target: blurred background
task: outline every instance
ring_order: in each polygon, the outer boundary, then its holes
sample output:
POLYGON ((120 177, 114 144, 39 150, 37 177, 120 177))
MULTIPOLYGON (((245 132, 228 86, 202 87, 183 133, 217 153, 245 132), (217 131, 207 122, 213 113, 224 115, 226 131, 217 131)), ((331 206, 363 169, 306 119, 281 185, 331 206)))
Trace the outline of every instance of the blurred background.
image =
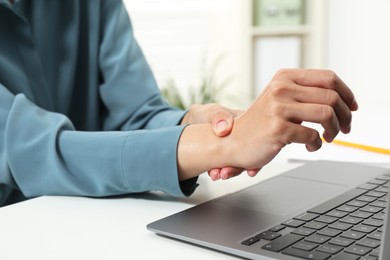
POLYGON ((352 88, 356 95, 362 110, 379 111, 390 111, 390 31, 388 27, 390 23, 390 1, 386 0, 213 0, 125 0, 125 4, 130 14, 136 36, 153 70, 160 87, 172 102, 187 107, 193 102, 219 102, 230 107, 243 108, 247 107, 264 87, 279 68, 324 68, 333 70, 352 88))

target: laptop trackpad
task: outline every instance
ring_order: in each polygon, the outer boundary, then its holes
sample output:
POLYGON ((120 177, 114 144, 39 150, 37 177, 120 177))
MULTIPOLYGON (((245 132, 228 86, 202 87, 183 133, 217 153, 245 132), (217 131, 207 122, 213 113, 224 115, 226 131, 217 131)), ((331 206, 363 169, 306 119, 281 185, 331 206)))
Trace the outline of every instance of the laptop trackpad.
POLYGON ((273 178, 260 184, 241 191, 216 201, 218 203, 226 204, 230 206, 252 210, 269 214, 273 214, 281 216, 285 216, 295 213, 300 213, 302 209, 316 206, 319 201, 324 201, 337 195, 346 190, 347 186, 337 184, 321 182, 316 181, 285 176, 278 176, 280 177, 273 178))

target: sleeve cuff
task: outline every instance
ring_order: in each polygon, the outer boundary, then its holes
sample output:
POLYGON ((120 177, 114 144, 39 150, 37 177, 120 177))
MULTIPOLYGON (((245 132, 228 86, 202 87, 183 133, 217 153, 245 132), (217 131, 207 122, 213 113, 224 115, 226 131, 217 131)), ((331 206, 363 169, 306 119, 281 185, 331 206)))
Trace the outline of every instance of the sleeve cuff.
POLYGON ((198 178, 198 176, 187 180, 182 181, 181 180, 179 184, 183 194, 188 197, 188 196, 192 195, 195 190, 199 185, 197 182, 198 178))

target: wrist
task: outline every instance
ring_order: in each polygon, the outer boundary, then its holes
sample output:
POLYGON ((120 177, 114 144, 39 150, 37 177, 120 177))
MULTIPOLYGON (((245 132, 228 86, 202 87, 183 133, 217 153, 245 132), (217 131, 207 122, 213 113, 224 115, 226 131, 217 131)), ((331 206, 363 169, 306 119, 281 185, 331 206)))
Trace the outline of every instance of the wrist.
POLYGON ((196 124, 188 126, 184 129, 179 141, 178 150, 178 159, 179 179, 183 180, 191 178, 209 170, 213 168, 219 168, 225 166, 227 161, 225 157, 223 137, 217 137, 213 132, 211 124, 196 124))

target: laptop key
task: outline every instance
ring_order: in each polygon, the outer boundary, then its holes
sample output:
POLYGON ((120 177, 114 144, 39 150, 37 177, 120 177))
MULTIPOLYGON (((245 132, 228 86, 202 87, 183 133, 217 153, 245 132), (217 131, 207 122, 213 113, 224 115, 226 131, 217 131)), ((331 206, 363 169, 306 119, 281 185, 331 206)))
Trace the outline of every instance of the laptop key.
POLYGON ((342 211, 350 213, 355 211, 359 208, 357 207, 348 205, 344 204, 346 205, 343 205, 337 208, 338 211, 342 211))
POLYGON ((361 185, 357 188, 360 189, 371 190, 375 189, 379 187, 379 185, 372 184, 368 183, 361 185))
POLYGON ((361 196, 357 198, 356 199, 356 200, 364 202, 372 202, 376 200, 377 198, 364 195, 362 196, 361 196))
POLYGON ((387 203, 382 201, 381 201, 377 200, 379 201, 375 201, 371 203, 370 202, 370 206, 381 207, 381 208, 385 208, 387 207, 387 203))
POLYGON ((257 238, 268 240, 273 240, 281 236, 281 234, 276 232, 269 231, 265 231, 255 236, 257 238))
POLYGON ((292 248, 294 248, 307 251, 311 251, 315 249, 317 246, 318 248, 318 244, 307 241, 304 241, 302 240, 292 245, 292 248))
POLYGON ((359 259, 360 260, 378 260, 378 258, 376 257, 368 256, 364 256, 359 259))
POLYGON ((387 180, 375 179, 368 182, 368 183, 376 185, 383 185, 387 183, 388 182, 387 180))
POLYGON ((269 229, 269 231, 277 232, 282 230, 286 228, 286 227, 282 225, 278 225, 274 227, 269 229))
POLYGON ((365 256, 359 259, 360 260, 378 260, 378 258, 376 257, 369 256, 365 256))
POLYGON ((326 228, 324 229, 323 229, 317 232, 317 234, 323 235, 331 237, 335 237, 341 233, 342 231, 335 229, 330 228, 326 228))
POLYGON ((339 245, 334 245, 327 243, 328 244, 321 245, 315 250, 318 251, 319 251, 330 254, 335 254, 341 251, 344 247, 338 246, 339 245))
POLYGON ((306 251, 293 248, 287 248, 286 250, 282 251, 282 253, 306 259, 321 260, 329 259, 330 255, 325 253, 315 251, 311 252, 308 252, 306 251))
POLYGON ((385 221, 381 220, 372 218, 370 219, 365 220, 362 224, 378 227, 379 227, 383 226, 384 222, 385 221))
POLYGON ((249 246, 261 240, 259 239, 261 238, 252 237, 251 238, 244 240, 246 241, 241 242, 241 244, 249 246))
POLYGON ((336 229, 345 231, 346 230, 350 229, 353 225, 347 223, 337 222, 335 223, 334 223, 328 226, 328 227, 336 229))
POLYGON ((315 220, 315 221, 324 223, 329 224, 333 223, 338 220, 338 218, 322 215, 316 219, 315 220))
POLYGON ((305 212, 307 213, 304 213, 296 217, 293 218, 295 219, 304 221, 308 222, 306 221, 310 221, 318 217, 320 215, 311 213, 305 212))
POLYGON ((361 256, 365 255, 372 250, 371 248, 357 245, 353 245, 345 249, 345 252, 355 254, 361 256))
POLYGON ((353 200, 347 203, 346 204, 346 205, 358 207, 362 207, 368 204, 368 202, 361 201, 357 200, 353 200))
POLYGON ((382 238, 382 234, 384 233, 380 232, 377 231, 372 233, 368 235, 367 234, 367 238, 375 239, 380 241, 382 238))
POLYGON ((363 221, 363 219, 362 218, 347 216, 345 217, 341 219, 340 218, 340 222, 351 224, 353 224, 354 225, 359 223, 363 221))
POLYGON ((282 236, 263 246, 262 249, 271 251, 275 252, 279 252, 284 249, 297 242, 303 238, 303 237, 298 235, 292 234, 287 234, 283 236, 282 236))
POLYGON ((354 217, 361 218, 365 219, 370 217, 374 214, 373 213, 365 212, 358 210, 360 211, 357 211, 353 213, 352 213, 348 216, 354 217))
POLYGON ((342 234, 341 233, 341 237, 353 239, 357 240, 360 239, 365 236, 365 233, 360 232, 356 231, 348 230, 350 231, 347 231, 342 234))
POLYGON ((388 188, 381 186, 375 189, 375 191, 381 192, 388 193, 389 189, 388 191, 388 188))
POLYGON ((379 257, 380 251, 380 250, 381 249, 377 248, 373 250, 369 253, 369 256, 378 257, 379 257))
POLYGON ((296 229, 291 232, 293 234, 295 234, 303 236, 308 236, 314 233, 316 230, 306 228, 302 227, 296 229))
POLYGON ((323 214, 330 211, 343 204, 357 197, 362 195, 367 192, 367 190, 361 189, 353 189, 342 194, 317 206, 309 210, 308 211, 308 212, 318 214, 323 214))
POLYGON ((336 237, 338 238, 334 238, 329 241, 330 244, 338 245, 344 247, 346 247, 354 243, 355 241, 351 239, 340 237, 336 237))
POLYGON ((376 227, 360 224, 358 225, 353 227, 352 229, 353 231, 357 231, 365 233, 370 233, 376 229, 376 227))
POLYGON ((292 219, 289 220, 283 223, 282 224, 288 227, 291 227, 296 228, 306 223, 305 222, 305 221, 298 220, 292 219))
POLYGON ((383 210, 383 208, 372 206, 366 206, 362 208, 359 210, 366 212, 373 213, 377 213, 383 210))
POLYGON ((345 217, 345 216, 349 214, 346 212, 335 210, 333 210, 325 214, 328 216, 339 218, 345 217))
POLYGON ((372 248, 376 248, 380 245, 381 241, 374 239, 364 238, 360 240, 355 244, 368 247, 372 248))
POLYGON ((322 244, 326 242, 330 239, 330 237, 316 234, 314 234, 304 239, 307 241, 309 241, 315 243, 322 244))
POLYGON ((360 257, 356 255, 351 254, 343 252, 340 253, 335 256, 336 257, 330 258, 333 260, 358 260, 360 257))
POLYGON ((312 229, 319 230, 325 227, 326 225, 326 224, 314 221, 312 221, 307 223, 303 226, 303 227, 312 229))
POLYGON ((364 195, 378 198, 380 198, 386 195, 386 193, 382 192, 374 191, 370 191, 368 192, 364 195))

